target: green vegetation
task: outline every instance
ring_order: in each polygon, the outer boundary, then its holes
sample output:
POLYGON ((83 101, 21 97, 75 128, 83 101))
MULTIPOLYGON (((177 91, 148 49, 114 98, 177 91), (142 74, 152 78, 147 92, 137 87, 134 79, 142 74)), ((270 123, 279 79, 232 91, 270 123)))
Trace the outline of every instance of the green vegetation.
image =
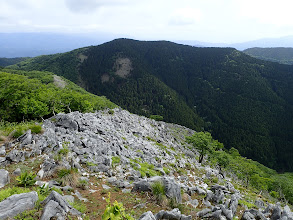
POLYGON ((165 196, 165 187, 162 182, 158 181, 156 182, 154 182, 151 186, 152 192, 156 199, 159 204, 161 203, 165 196))
MULTIPOLYGON (((261 164, 257 162, 250 159, 245 158, 240 155, 237 149, 233 148, 229 150, 225 149, 221 143, 213 139, 208 132, 198 132, 191 136, 186 137, 186 141, 199 150, 204 149, 205 153, 208 157, 207 163, 213 166, 220 166, 220 170, 223 172, 225 171, 227 175, 236 176, 238 180, 242 181, 242 185, 247 188, 251 188, 260 192, 263 191, 268 192, 273 198, 284 199, 288 200, 293 205, 293 174, 291 173, 278 174, 275 170, 268 168, 261 164)), ((214 177, 210 179, 205 179, 204 182, 209 183, 218 183, 219 179, 214 177)), ((244 204, 245 201, 242 203, 247 206, 250 204, 244 204)))
POLYGON ((125 213, 125 208, 123 207, 123 203, 120 203, 115 200, 116 201, 112 204, 111 205, 110 196, 110 192, 107 199, 106 198, 107 205, 103 215, 102 216, 102 220, 134 220, 134 218, 129 215, 125 213))
POLYGON ((35 184, 36 180, 35 177, 36 179, 36 175, 32 173, 24 172, 20 174, 20 176, 15 179, 17 180, 19 185, 22 186, 26 187, 29 186, 33 186, 35 184))
POLYGON ((158 176, 163 175, 160 172, 154 169, 154 165, 150 164, 149 164, 146 162, 142 163, 135 159, 136 160, 132 160, 131 158, 131 164, 134 169, 139 171, 142 177, 146 177, 145 176, 149 177, 154 176, 158 176), (139 164, 140 168, 138 168, 135 164, 135 163, 139 164))
POLYGON ((31 129, 32 133, 40 133, 42 130, 41 125, 37 124, 36 123, 35 121, 25 122, 21 122, 21 123, 2 121, 0 119, 0 134, 5 135, 3 136, 8 136, 9 134, 16 138, 22 135, 26 131, 30 129, 31 129))
POLYGON ((213 139, 210 133, 208 132, 196 132, 191 136, 186 137, 186 139, 187 143, 192 144, 193 147, 199 151, 200 155, 199 159, 199 163, 201 163, 206 153, 207 154, 209 151, 210 153, 214 150, 219 150, 223 148, 225 146, 219 142, 213 139))
POLYGON ((163 121, 163 116, 159 115, 150 115, 150 118, 155 120, 158 121, 163 121))
POLYGON ((120 157, 118 156, 113 156, 112 159, 112 166, 115 166, 120 163, 120 157))
POLYGON ((0 192, 0 202, 9 197, 12 195, 17 194, 26 193, 31 191, 31 190, 27 188, 17 187, 11 187, 13 188, 7 187, 9 188, 1 189, 0 192))
POLYGON ((5 67, 11 65, 13 65, 19 62, 27 60, 29 58, 23 57, 19 57, 21 58, 0 58, 0 67, 5 67))
MULTIPOLYGON (((19 122, 25 120, 30 120, 39 119, 45 117, 49 117, 57 113, 74 111, 78 110, 82 112, 92 112, 96 110, 115 107, 116 106, 104 97, 99 97, 88 93, 67 80, 64 80, 65 86, 63 89, 55 85, 52 73, 35 71, 29 72, 9 70, 5 70, 5 72, 0 72, 0 120, 3 120, 13 122, 19 122)), ((41 130, 37 127, 32 127, 36 132, 41 130)), ((20 134, 21 130, 16 133, 20 134)))
POLYGON ((260 48, 256 47, 254 48, 250 48, 243 51, 245 53, 253 57, 264 60, 268 61, 277 62, 283 64, 287 64, 292 65, 293 63, 293 48, 276 47, 274 48, 260 48))
POLYGON ((281 171, 288 171, 293 170, 292 134, 293 130, 293 66, 283 65, 264 61, 253 58, 232 48, 199 48, 180 45, 169 42, 142 42, 124 39, 119 39, 99 46, 76 50, 68 53, 46 56, 42 56, 27 60, 11 67, 17 69, 51 71, 81 85, 89 91, 95 94, 103 94, 122 107, 134 113, 141 114, 146 116, 159 115, 163 117, 165 121, 181 124, 199 131, 207 130, 217 139, 230 148, 235 147, 242 155, 260 162, 281 171), (130 58, 132 69, 128 77, 122 78, 115 74, 115 63, 118 58, 130 58), (78 58, 80 53, 88 57, 82 62, 78 58))
POLYGON ((79 178, 78 170, 73 168, 69 169, 62 169, 64 168, 57 170, 58 180, 62 186, 70 185, 70 186, 74 187, 78 185, 78 176, 79 178))

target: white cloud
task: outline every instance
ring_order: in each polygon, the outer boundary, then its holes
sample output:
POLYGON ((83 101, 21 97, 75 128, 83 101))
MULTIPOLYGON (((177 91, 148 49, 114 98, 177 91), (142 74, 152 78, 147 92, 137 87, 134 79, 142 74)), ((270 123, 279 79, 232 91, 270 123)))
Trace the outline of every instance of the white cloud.
POLYGON ((179 8, 181 9, 177 9, 173 14, 169 22, 169 24, 174 25, 191 25, 196 23, 200 21, 202 16, 202 12, 200 10, 193 8, 179 8))
POLYGON ((224 42, 251 40, 256 38, 286 35, 292 34, 293 26, 293 13, 290 12, 293 5, 293 0, 280 0, 276 2, 271 0, 179 0, 67 0, 0 0, 0 30, 5 31, 17 32, 34 31, 59 32, 107 32, 116 34, 122 36, 131 36, 138 39, 195 40, 219 42, 224 42))

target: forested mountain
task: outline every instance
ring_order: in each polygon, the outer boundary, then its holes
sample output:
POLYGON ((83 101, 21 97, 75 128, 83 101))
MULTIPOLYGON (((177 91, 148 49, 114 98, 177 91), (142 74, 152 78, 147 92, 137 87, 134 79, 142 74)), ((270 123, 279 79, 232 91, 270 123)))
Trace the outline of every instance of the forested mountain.
POLYGON ((256 47, 254 48, 250 48, 243 51, 245 53, 253 57, 265 60, 276 62, 283 64, 287 64, 292 65, 293 63, 293 48, 275 47, 277 48, 260 48, 256 47))
POLYGON ((0 58, 0 65, 1 67, 5 67, 11 65, 12 65, 25 60, 29 58, 22 57, 18 57, 20 58, 0 58))
POLYGON ((259 161, 271 167, 281 170, 293 170, 293 147, 293 66, 284 65, 260 60, 251 57, 232 48, 199 48, 166 42, 143 42, 125 39, 119 39, 99 46, 84 48, 67 53, 33 58, 13 66, 11 68, 30 70, 46 70, 65 77, 80 85, 88 91, 100 95, 105 95, 113 102, 135 113, 147 115, 162 115, 166 121, 178 123, 199 130, 204 128, 212 132, 213 136, 223 143, 228 147, 236 147, 242 155, 259 161))

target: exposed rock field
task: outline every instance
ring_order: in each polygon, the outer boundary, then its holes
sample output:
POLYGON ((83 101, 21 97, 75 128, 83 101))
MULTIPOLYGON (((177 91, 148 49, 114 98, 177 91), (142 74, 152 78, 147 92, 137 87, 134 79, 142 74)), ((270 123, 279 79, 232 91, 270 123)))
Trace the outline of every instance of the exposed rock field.
POLYGON ((0 219, 12 218, 27 210, 36 210, 35 218, 48 219, 101 219, 105 209, 107 193, 111 191, 111 198, 123 203, 127 213, 135 219, 207 219, 293 219, 289 206, 282 207, 281 204, 270 204, 258 197, 252 207, 239 202, 246 199, 248 192, 240 190, 237 180, 215 168, 210 168, 207 162, 203 165, 198 163, 198 153, 185 142, 185 136, 192 135, 194 131, 178 125, 160 122, 144 117, 132 114, 122 109, 116 109, 84 114, 77 112, 66 114, 59 114, 43 122, 43 134, 33 134, 29 131, 19 138, 0 146, 0 192, 17 184, 16 177, 26 170, 36 173, 37 182, 28 191, 17 195, 13 195, 0 202, 0 219), (39 192, 48 186, 46 198, 41 201, 39 192), (163 195, 156 193, 155 185, 163 186, 163 195), (73 207, 77 203, 85 205, 86 209, 82 210, 73 207), (67 179, 59 173, 69 171, 67 179))

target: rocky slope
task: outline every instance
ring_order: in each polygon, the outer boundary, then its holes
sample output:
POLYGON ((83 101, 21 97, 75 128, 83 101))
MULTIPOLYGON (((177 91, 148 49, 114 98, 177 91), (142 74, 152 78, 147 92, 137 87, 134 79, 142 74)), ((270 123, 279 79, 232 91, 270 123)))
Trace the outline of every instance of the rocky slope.
MULTIPOLYGON (((281 204, 267 204, 262 200, 258 198, 252 208, 248 209, 247 205, 239 202, 245 199, 247 192, 239 191, 237 181, 228 177, 220 171, 197 163, 198 153, 185 142, 185 135, 190 135, 195 131, 178 125, 165 123, 132 114, 122 109, 116 109, 84 114, 77 112, 66 114, 59 114, 43 122, 43 134, 32 135, 30 131, 16 140, 6 143, 0 147, 0 166, 4 169, 0 169, 0 192, 16 184, 15 179, 25 168, 30 167, 37 175, 38 180, 35 185, 47 186, 53 190, 50 195, 38 205, 39 219, 50 219, 54 217, 58 219, 100 219, 104 211, 93 214, 99 205, 105 203, 105 195, 109 190, 118 201, 127 204, 126 210, 136 219, 218 219, 293 219, 289 206, 281 207, 281 204), (60 170, 76 170, 78 181, 73 178, 66 181, 60 177, 60 170), (87 211, 83 214, 67 202, 80 201, 87 206, 87 211), (155 184, 164 186, 164 195, 155 194, 155 184), (127 201, 135 195, 134 204, 127 201), (54 190, 60 190, 61 195, 54 190)), ((12 218, 26 210, 33 209, 40 198, 36 192, 35 187, 33 191, 11 196, 0 202, 0 219, 12 218)))

